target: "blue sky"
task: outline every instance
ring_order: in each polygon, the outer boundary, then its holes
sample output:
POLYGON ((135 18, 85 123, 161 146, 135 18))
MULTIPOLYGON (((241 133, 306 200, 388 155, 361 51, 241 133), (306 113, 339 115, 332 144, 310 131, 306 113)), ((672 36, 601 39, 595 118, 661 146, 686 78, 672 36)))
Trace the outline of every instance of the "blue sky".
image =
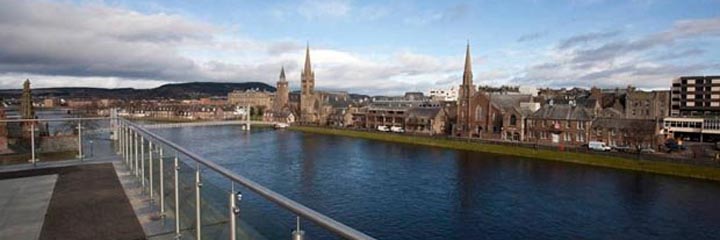
POLYGON ((349 0, 283 1, 18 1, 0 0, 7 14, 0 15, 0 63, 0 87, 15 88, 26 78, 31 78, 36 87, 67 86, 124 87, 153 87, 170 82, 205 81, 259 81, 274 84, 281 65, 286 67, 291 85, 297 87, 304 45, 310 43, 318 88, 367 93, 392 94, 459 85, 465 44, 469 41, 472 48, 476 85, 531 85, 537 87, 623 87, 629 84, 648 89, 668 88, 672 78, 683 75, 720 75, 720 0, 676 1, 650 0, 615 1, 596 0, 552 1, 535 0, 505 1, 353 1, 349 0), (69 13, 84 17, 66 17, 69 13))

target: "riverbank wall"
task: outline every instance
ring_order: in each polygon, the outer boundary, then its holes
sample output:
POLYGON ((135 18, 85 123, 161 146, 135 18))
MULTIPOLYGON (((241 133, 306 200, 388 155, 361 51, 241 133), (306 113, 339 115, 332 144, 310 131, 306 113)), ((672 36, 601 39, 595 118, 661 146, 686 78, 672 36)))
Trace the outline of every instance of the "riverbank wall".
POLYGON ((583 153, 558 151, 482 143, 440 138, 371 132, 342 129, 300 126, 290 126, 291 130, 311 133, 343 136, 391 142, 411 144, 461 150, 482 152, 514 156, 571 163, 626 170, 646 172, 667 175, 709 180, 720 181, 720 168, 667 162, 632 159, 613 156, 607 156, 583 153))

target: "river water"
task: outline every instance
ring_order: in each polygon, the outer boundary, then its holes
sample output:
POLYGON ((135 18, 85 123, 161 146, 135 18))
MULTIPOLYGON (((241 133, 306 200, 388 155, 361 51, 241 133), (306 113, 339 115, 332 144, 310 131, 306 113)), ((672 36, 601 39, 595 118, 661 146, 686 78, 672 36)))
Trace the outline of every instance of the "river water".
MULTIPOLYGON (((236 126, 211 126, 152 130, 189 149, 271 189, 374 237, 382 239, 651 239, 720 239, 720 183, 714 182, 506 156, 333 136, 312 134, 283 130, 256 128, 249 135, 236 126)), ((289 239, 294 217, 255 196, 249 195, 243 201, 242 217, 262 234, 273 239, 289 239)), ((309 224, 308 236, 314 239, 330 237, 309 224)))

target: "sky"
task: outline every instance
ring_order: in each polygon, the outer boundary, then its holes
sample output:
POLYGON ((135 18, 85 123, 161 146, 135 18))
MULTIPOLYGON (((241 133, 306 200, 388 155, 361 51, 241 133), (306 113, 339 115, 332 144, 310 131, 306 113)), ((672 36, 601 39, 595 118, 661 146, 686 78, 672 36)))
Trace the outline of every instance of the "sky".
POLYGON ((30 79, 34 88, 55 87, 153 88, 168 83, 207 81, 226 82, 257 81, 275 85, 281 68, 285 67, 292 90, 298 88, 305 47, 309 43, 317 89, 340 90, 368 94, 396 94, 457 86, 461 83, 466 43, 471 45, 475 85, 507 85, 532 86, 537 88, 590 87, 616 88, 631 85, 644 89, 668 89, 673 78, 689 75, 720 75, 720 0, 622 0, 556 0, 396 1, 310 0, 284 1, 198 0, 152 1, 136 0, 78 1, 0 0, 0 88, 20 88, 24 79, 30 79))

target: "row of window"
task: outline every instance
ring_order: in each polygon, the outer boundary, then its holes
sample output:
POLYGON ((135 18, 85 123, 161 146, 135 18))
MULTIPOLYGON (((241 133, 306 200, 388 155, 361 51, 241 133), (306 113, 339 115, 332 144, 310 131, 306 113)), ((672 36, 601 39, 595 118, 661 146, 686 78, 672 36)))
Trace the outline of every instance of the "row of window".
POLYGON ((586 122, 584 121, 559 120, 558 120, 528 120, 528 126, 531 127, 537 127, 538 125, 542 127, 553 127, 560 128, 571 129, 573 125, 577 129, 581 129, 581 130, 586 128, 586 122), (574 122, 575 124, 572 123, 574 122))

